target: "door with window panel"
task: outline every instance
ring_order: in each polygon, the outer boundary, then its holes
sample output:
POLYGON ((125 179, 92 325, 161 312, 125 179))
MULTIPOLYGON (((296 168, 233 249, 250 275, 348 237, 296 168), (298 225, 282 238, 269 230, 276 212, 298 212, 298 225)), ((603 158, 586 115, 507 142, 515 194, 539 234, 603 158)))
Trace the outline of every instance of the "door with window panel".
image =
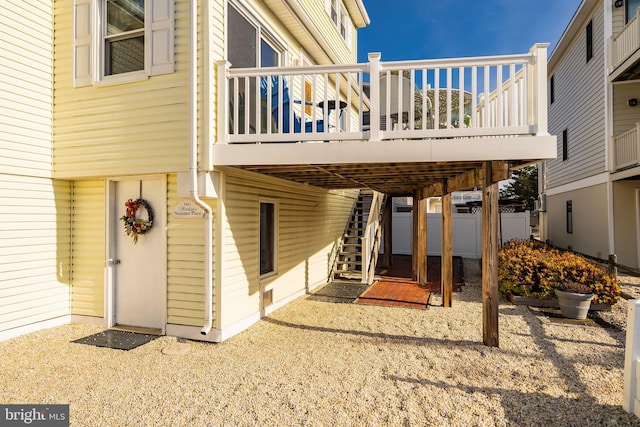
MULTIPOLYGON (((227 22, 228 35, 227 40, 227 58, 233 68, 274 67, 279 66, 282 53, 269 41, 267 36, 257 23, 229 3, 227 22)), ((247 82, 243 79, 237 79, 238 89, 237 124, 239 133, 256 133, 256 111, 255 106, 256 88, 259 84, 254 77, 247 82), (248 111, 249 117, 249 129, 245 130, 246 123, 247 105, 251 106, 248 111)), ((261 132, 266 132, 266 122, 272 118, 268 113, 265 105, 261 110, 261 132)), ((231 104, 230 109, 230 133, 234 132, 236 108, 231 104)), ((229 93, 233 96, 235 88, 232 80, 229 93)))

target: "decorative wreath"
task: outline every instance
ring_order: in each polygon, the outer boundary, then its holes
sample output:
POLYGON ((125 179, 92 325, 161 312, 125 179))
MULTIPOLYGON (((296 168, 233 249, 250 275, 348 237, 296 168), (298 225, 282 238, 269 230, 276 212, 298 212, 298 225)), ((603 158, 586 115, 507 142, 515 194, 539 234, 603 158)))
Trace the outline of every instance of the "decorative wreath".
POLYGON ((126 209, 126 214, 120 218, 124 223, 124 228, 127 235, 133 237, 134 244, 137 243, 139 235, 144 234, 152 228, 153 224, 153 210, 147 201, 141 198, 136 199, 130 199, 125 203, 126 209), (136 214, 140 207, 144 208, 147 213, 148 219, 146 220, 136 218, 136 214))

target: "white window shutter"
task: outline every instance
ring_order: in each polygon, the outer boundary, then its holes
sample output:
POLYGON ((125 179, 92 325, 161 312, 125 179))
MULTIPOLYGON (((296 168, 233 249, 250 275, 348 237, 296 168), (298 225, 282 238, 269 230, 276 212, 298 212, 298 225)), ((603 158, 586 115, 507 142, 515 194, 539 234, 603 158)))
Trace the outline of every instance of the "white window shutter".
POLYGON ((174 0, 154 0, 146 2, 150 5, 150 13, 147 17, 151 23, 150 27, 149 60, 149 71, 150 75, 174 73, 174 0))
POLYGON ((79 87, 92 85, 93 81, 92 64, 92 9, 91 0, 74 0, 73 17, 73 87, 79 87))

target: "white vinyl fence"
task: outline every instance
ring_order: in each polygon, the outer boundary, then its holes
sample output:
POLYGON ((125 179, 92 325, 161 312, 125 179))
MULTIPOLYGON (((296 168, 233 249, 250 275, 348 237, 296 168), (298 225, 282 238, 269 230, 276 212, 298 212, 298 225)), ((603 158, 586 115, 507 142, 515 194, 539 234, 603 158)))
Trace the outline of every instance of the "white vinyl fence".
MULTIPOLYGON (((480 260, 482 248, 482 216, 481 211, 473 214, 452 214, 452 225, 453 255, 480 260)), ((394 254, 412 255, 412 212, 394 212, 392 227, 392 248, 394 254)), ((501 213, 499 219, 499 227, 502 244, 514 239, 527 240, 530 236, 530 212, 521 213, 501 213)), ((442 216, 438 213, 428 213, 427 218, 427 255, 441 255, 442 228, 442 216)))
POLYGON ((629 300, 626 334, 625 356, 624 371, 624 384, 623 409, 633 414, 640 415, 640 401, 638 395, 640 388, 640 384, 638 376, 640 372, 640 300, 629 300))

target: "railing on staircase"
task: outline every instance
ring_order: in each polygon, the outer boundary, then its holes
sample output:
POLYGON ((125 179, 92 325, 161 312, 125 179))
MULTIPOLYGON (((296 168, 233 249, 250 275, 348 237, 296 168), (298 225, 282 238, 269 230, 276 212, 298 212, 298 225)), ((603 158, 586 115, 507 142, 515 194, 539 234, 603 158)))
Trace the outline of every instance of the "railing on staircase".
POLYGON ((385 195, 374 191, 364 235, 362 243, 363 258, 362 273, 362 283, 372 284, 374 278, 381 238, 382 229, 381 225, 383 220, 381 220, 385 199, 385 195))
POLYGON ((354 280, 369 284, 373 282, 382 232, 381 226, 382 222, 382 216, 385 199, 385 195, 369 190, 362 190, 355 202, 343 236, 338 246, 338 251, 332 263, 333 267, 331 275, 331 280, 341 279, 354 280))

